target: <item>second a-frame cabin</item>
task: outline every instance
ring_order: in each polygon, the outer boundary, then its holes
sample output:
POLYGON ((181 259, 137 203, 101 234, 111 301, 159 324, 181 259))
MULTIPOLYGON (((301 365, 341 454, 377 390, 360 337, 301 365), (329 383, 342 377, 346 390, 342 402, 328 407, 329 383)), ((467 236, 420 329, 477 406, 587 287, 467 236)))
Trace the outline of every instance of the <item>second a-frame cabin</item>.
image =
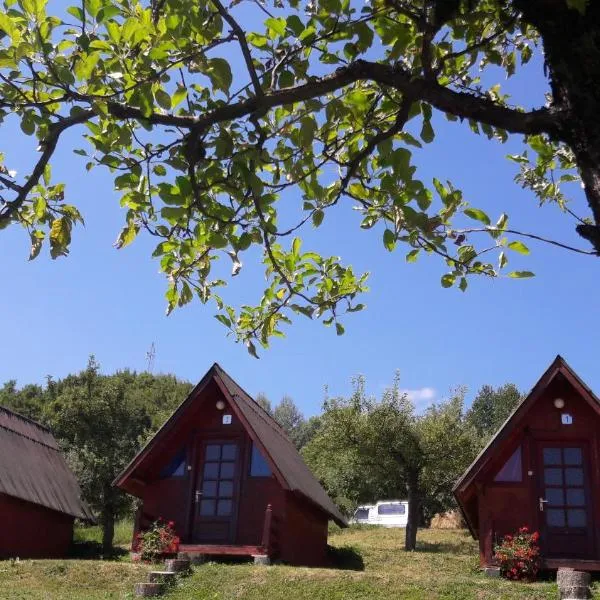
POLYGON ((187 398, 115 481, 115 485, 142 500, 136 519, 134 535, 160 517, 174 522, 177 533, 183 542, 179 550, 189 554, 214 555, 269 556, 291 564, 322 565, 327 561, 328 520, 332 520, 341 526, 346 526, 345 519, 306 465, 289 438, 268 413, 249 396, 216 362, 187 398))
POLYGON ((494 565, 494 547, 504 535, 513 533, 523 526, 540 533, 540 549, 544 567, 550 569, 562 567, 600 571, 600 401, 561 357, 557 356, 526 398, 522 401, 455 486, 455 495, 473 535, 479 539, 481 564, 488 567, 494 565))

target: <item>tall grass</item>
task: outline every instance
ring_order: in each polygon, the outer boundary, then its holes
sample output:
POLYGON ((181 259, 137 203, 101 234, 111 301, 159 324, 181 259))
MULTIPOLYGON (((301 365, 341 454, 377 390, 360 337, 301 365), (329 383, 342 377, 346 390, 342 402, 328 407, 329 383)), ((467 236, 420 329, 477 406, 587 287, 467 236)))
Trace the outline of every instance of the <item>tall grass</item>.
MULTIPOLYGON (((132 539, 133 525, 132 519, 122 519, 115 524, 115 530, 113 544, 116 547, 129 547, 132 539)), ((94 542, 101 543, 102 539, 102 529, 99 525, 92 526, 79 523, 75 526, 74 537, 74 542, 94 542)))

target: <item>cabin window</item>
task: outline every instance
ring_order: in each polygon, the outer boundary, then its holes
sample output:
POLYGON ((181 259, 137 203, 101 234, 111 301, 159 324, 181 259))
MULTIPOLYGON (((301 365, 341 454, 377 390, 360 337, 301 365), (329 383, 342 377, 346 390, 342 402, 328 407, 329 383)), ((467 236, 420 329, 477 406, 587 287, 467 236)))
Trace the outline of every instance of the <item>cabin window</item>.
POLYGON ((268 464, 259 449, 252 443, 251 461, 250 468, 250 476, 255 477, 267 477, 271 475, 271 470, 268 464))
POLYGON ((387 503, 385 504, 380 504, 377 510, 379 515, 405 515, 405 505, 400 503, 387 503))
POLYGON ((169 463, 161 470, 160 475, 161 478, 179 477, 183 477, 186 473, 186 451, 184 447, 174 456, 170 463, 169 463))
POLYGON ((494 479, 495 482, 522 482, 522 457, 521 446, 518 446, 514 453, 510 457, 498 472, 494 479))

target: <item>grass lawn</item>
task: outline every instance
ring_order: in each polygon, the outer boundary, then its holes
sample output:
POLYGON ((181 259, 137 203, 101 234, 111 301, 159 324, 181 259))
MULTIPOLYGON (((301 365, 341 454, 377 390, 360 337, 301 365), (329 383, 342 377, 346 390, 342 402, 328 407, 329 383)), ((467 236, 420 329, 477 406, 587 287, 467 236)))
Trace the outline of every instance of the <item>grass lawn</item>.
MULTIPOLYGON (((330 543, 349 559, 347 569, 315 569, 281 566, 263 567, 250 564, 208 564, 195 568, 194 575, 181 580, 164 598, 168 600, 345 600, 377 599, 381 600, 538 599, 555 599, 558 595, 556 585, 550 581, 531 584, 518 584, 486 578, 478 570, 476 544, 465 531, 420 530, 418 551, 409 554, 401 550, 404 530, 354 527, 347 530, 334 532, 330 537, 330 543)), ((132 590, 135 582, 144 580, 149 566, 132 564, 125 557, 118 561, 81 560, 0 562, 0 599, 5 600, 97 600, 133 598, 132 590)), ((600 600, 600 581, 596 586, 594 597, 600 600)), ((89 535, 79 532, 79 540, 89 535)))

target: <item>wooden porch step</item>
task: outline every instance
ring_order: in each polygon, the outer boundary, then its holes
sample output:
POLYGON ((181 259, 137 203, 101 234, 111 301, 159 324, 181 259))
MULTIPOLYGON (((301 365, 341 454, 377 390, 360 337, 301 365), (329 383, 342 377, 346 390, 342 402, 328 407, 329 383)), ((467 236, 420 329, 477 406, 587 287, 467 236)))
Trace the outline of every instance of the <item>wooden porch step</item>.
POLYGON ((258 555, 266 555, 265 549, 261 546, 241 545, 224 545, 202 544, 180 544, 179 549, 180 555, 186 555, 192 557, 196 555, 207 556, 233 556, 252 557, 258 555))

